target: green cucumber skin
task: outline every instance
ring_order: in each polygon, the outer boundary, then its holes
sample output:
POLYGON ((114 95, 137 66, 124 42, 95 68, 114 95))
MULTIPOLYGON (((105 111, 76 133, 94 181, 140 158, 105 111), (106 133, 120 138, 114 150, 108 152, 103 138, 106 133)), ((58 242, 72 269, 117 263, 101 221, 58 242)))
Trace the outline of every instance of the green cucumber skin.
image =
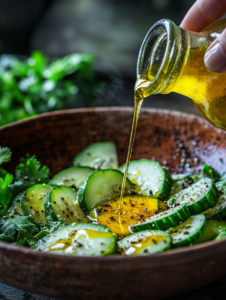
POLYGON ((88 178, 82 185, 78 191, 78 196, 77 194, 78 199, 77 197, 80 206, 83 211, 88 214, 89 212, 89 210, 87 206, 85 201, 84 200, 84 195, 86 187, 88 180, 88 178))
MULTIPOLYGON (((90 176, 83 184, 78 191, 78 195, 77 198, 80 206, 83 211, 88 214, 93 207, 89 208, 86 203, 86 189, 89 188, 89 182, 96 176, 102 175, 103 176, 102 180, 104 185, 105 174, 110 171, 115 173, 116 175, 121 174, 120 189, 121 189, 122 182, 123 178, 123 173, 117 170, 111 169, 107 169, 105 170, 101 170, 97 171, 90 176)), ((129 189, 136 189, 136 185, 134 184, 127 178, 126 185, 127 187, 129 184, 129 189)), ((103 199, 102 202, 114 199, 120 196, 120 193, 117 194, 116 193, 114 197, 113 194, 111 199, 103 199)), ((128 195, 129 193, 126 192, 126 188, 125 191, 124 195, 128 195)), ((97 203, 95 204, 97 205, 101 202, 97 203)))
MULTIPOLYGON (((36 219, 31 216, 31 212, 29 211, 27 207, 24 199, 27 197, 23 197, 21 202, 21 206, 24 216, 30 216, 35 224, 39 226, 40 226, 44 225, 44 221, 40 222, 36 220, 36 219)), ((44 184, 37 184, 33 186, 28 188, 25 193, 22 194, 26 194, 30 191, 29 190, 35 187, 40 186, 40 187, 44 184)), ((51 187, 49 188, 53 189, 53 186, 45 184, 45 187, 51 187)), ((43 200, 43 210, 44 208, 44 198, 43 200)), ((46 220, 46 215, 45 218, 46 220)))
POLYGON ((202 199, 202 200, 197 203, 189 205, 188 206, 189 210, 192 215, 199 214, 206 210, 215 206, 218 201, 219 193, 219 192, 215 186, 214 183, 209 194, 202 199), (208 205, 209 204, 211 205, 208 205))
POLYGON ((44 199, 44 208, 46 215, 47 216, 51 216, 51 217, 53 221, 57 221, 58 219, 54 212, 53 213, 52 207, 50 203, 50 193, 46 195, 44 199))
MULTIPOLYGON (((204 219, 203 221, 204 221, 201 227, 195 234, 189 237, 183 241, 174 243, 174 241, 173 239, 172 246, 174 248, 179 248, 187 246, 193 244, 202 234, 205 224, 205 216, 202 215, 204 219)), ((174 228, 172 228, 168 231, 169 235, 171 231, 177 230, 177 227, 180 228, 181 232, 183 230, 183 226, 187 226, 182 224, 174 228)), ((185 224, 188 223, 189 225, 189 220, 193 218, 197 217, 199 216, 191 216, 185 223, 185 224)), ((185 229, 187 228, 185 227, 184 227, 185 229)), ((188 229, 187 229, 188 231, 190 230, 188 229)))
POLYGON ((11 212, 11 213, 21 216, 25 215, 24 214, 22 208, 22 195, 25 193, 23 192, 19 193, 16 197, 15 196, 12 203, 11 212), (20 200, 19 204, 17 204, 18 202, 17 203, 18 198, 20 200))
MULTIPOLYGON (((128 174, 129 174, 131 165, 138 165, 143 163, 146 164, 153 164, 162 170, 164 178, 162 186, 160 190, 161 191, 154 192, 153 196, 160 199, 167 199, 170 194, 172 185, 173 185, 173 180, 167 170, 161 167, 161 166, 158 162, 147 159, 140 159, 142 160, 132 161, 130 162, 128 170, 128 174)), ((126 164, 124 164, 118 169, 124 173, 124 170, 126 166, 126 164)), ((144 195, 149 196, 150 196, 150 194, 146 194, 146 190, 144 195)), ((129 175, 126 176, 132 181, 134 179, 130 179, 129 176, 129 175)), ((151 187, 150 188, 151 190, 151 187)))
MULTIPOLYGON (((210 208, 214 207, 218 201, 219 196, 219 192, 215 185, 214 184, 211 179, 207 178, 204 179, 207 180, 211 181, 211 188, 207 194, 201 199, 191 204, 189 199, 186 201, 189 203, 186 203, 191 214, 191 215, 195 215, 200 214, 210 208)), ((168 200, 168 204, 169 206, 173 205, 170 203, 181 203, 183 199, 181 200, 177 200, 177 197, 181 195, 182 192, 188 190, 186 189, 174 195, 174 197, 168 200), (176 199, 176 201, 172 201, 172 199, 176 199)), ((200 182, 196 182, 196 183, 192 185, 196 185, 200 182)), ((192 186, 189 188, 188 189, 192 188, 192 186)))
POLYGON ((131 226, 131 228, 132 232, 136 232, 153 229, 162 230, 166 230, 172 227, 178 226, 179 224, 184 222, 191 216, 188 208, 187 205, 182 205, 184 206, 181 206, 180 210, 176 212, 172 215, 168 216, 167 215, 160 219, 155 221, 151 221, 148 223, 142 223, 131 226))

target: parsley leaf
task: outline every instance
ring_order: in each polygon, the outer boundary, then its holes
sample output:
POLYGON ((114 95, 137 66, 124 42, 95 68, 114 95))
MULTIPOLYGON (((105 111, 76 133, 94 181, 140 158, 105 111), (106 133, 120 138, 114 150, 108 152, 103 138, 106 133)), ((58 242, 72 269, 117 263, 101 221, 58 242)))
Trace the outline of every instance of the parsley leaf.
POLYGON ((0 222, 0 240, 5 240, 5 242, 7 238, 16 244, 21 245, 27 245, 31 246, 35 244, 37 240, 33 235, 39 231, 39 228, 33 223, 32 222, 28 216, 23 216, 25 217, 16 217, 5 220, 0 222))
POLYGON ((5 162, 9 162, 11 159, 11 157, 12 153, 10 149, 6 147, 0 147, 0 165, 5 162))
POLYGON ((52 233, 56 230, 61 228, 65 226, 65 223, 63 219, 60 219, 56 221, 52 221, 52 218, 49 216, 48 216, 46 221, 44 227, 42 227, 42 231, 39 232, 35 237, 35 238, 40 239, 44 236, 45 236, 52 233))
POLYGON ((2 205, 4 206, 10 203, 11 203, 12 199, 12 195, 11 191, 9 187, 9 185, 13 182, 14 176, 8 173, 5 177, 4 179, 0 178, 0 205, 2 205))
POLYGON ((49 179, 49 168, 46 166, 41 167, 41 165, 39 161, 37 161, 36 156, 31 156, 33 157, 29 158, 24 162, 19 164, 16 169, 16 174, 15 176, 16 180, 10 187, 13 193, 13 195, 15 195, 25 190, 31 186, 40 183, 48 183, 49 179))

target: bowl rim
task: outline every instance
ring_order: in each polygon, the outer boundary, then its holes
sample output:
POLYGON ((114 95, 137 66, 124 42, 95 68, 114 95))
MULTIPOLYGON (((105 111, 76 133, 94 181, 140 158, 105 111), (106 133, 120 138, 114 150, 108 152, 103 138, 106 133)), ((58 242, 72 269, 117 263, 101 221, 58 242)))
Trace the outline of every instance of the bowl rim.
MULTIPOLYGON (((213 240, 199 244, 180 248, 176 249, 171 249, 161 253, 154 254, 147 256, 132 256, 116 255, 112 255, 101 257, 83 257, 66 255, 47 253, 36 251, 26 247, 22 246, 12 245, 4 242, 0 242, 0 251, 4 250, 8 250, 16 253, 20 253, 31 256, 37 256, 45 258, 55 258, 59 260, 82 261, 87 260, 91 262, 105 261, 109 262, 114 261, 127 261, 144 260, 155 261, 156 259, 161 257, 170 258, 173 256, 181 254, 192 254, 195 252, 206 250, 210 250, 221 245, 226 245, 226 240, 222 239, 217 241, 213 240)), ((100 112, 115 111, 124 111, 133 112, 135 108, 128 106, 124 107, 110 106, 111 107, 105 106, 107 107, 85 108, 79 108, 63 110, 39 114, 39 115, 27 118, 26 119, 9 124, 0 127, 0 131, 14 127, 34 121, 53 116, 58 116, 71 114, 84 113, 100 112)), ((204 119, 202 117, 191 114, 178 111, 165 109, 147 108, 142 108, 141 112, 157 113, 166 115, 177 116, 183 117, 189 120, 193 120, 195 119, 206 127, 213 128, 218 132, 222 132, 222 129, 217 128, 210 124, 204 119)))

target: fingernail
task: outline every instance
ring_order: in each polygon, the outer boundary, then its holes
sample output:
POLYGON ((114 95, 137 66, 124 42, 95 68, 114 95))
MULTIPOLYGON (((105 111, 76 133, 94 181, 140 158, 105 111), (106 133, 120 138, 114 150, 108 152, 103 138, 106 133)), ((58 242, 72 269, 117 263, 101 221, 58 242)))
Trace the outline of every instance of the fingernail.
POLYGON ((218 43, 213 47, 205 54, 204 59, 204 60, 206 67, 212 71, 217 72, 219 71, 226 66, 226 56, 222 48, 220 43, 218 43))

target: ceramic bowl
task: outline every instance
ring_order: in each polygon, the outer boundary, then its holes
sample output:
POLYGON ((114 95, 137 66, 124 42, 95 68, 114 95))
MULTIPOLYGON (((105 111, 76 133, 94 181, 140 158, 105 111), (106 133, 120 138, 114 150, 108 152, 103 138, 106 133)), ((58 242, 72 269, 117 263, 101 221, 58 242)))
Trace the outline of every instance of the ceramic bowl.
MULTIPOLYGON (((226 239, 169 251, 155 255, 139 257, 109 256, 100 258, 63 256, 33 251, 27 248, 14 246, 4 243, 0 243, 0 281, 14 287, 35 293, 65 299, 89 300, 138 299, 161 299, 197 288, 214 280, 225 273, 226 257, 226 239)), ((92 142, 105 141, 116 142, 120 165, 125 162, 132 122, 133 108, 109 108, 81 109, 46 114, 0 128, 0 145, 10 147, 13 153, 12 162, 4 166, 13 173, 19 160, 25 153, 36 154, 39 160, 50 167, 52 175, 63 169, 71 166, 74 156, 92 142)), ((204 162, 210 164, 221 173, 226 172, 226 134, 222 131, 211 126, 204 120, 198 117, 181 113, 161 110, 145 109, 141 111, 132 159, 148 158, 157 160, 171 172, 188 172, 192 170, 199 171, 204 162)))

